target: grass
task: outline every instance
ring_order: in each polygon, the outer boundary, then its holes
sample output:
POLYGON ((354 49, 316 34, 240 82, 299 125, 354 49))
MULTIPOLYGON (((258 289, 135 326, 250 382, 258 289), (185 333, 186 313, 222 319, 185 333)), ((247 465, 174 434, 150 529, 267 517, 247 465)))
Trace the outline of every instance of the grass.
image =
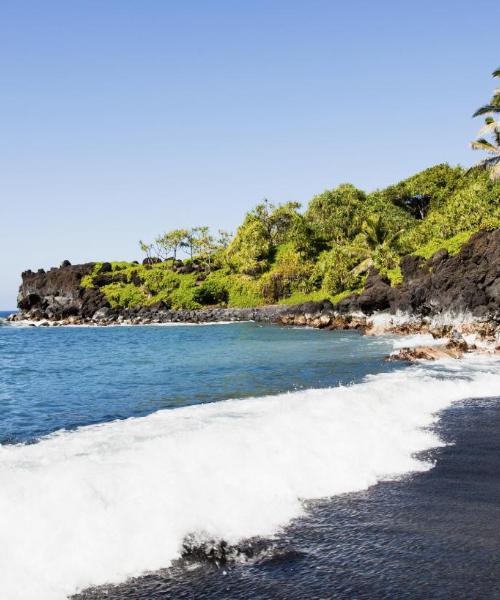
POLYGON ((393 268, 386 271, 386 274, 390 282, 392 287, 396 286, 402 283, 403 281, 403 277, 400 266, 398 265, 398 266, 393 268))
POLYGON ((308 293, 297 292, 286 298, 279 301, 279 304, 288 305, 300 304, 311 301, 320 302, 318 301, 328 300, 335 304, 347 297, 354 294, 359 294, 362 292, 362 288, 345 290, 337 294, 332 295, 322 290, 318 290, 308 293))
POLYGON ((468 242, 471 237, 477 231, 465 231, 459 233, 452 237, 445 240, 443 239, 433 240, 415 250, 412 254, 424 257, 426 259, 430 259, 438 250, 445 249, 449 252, 450 255, 456 255, 461 249, 464 244, 468 242))

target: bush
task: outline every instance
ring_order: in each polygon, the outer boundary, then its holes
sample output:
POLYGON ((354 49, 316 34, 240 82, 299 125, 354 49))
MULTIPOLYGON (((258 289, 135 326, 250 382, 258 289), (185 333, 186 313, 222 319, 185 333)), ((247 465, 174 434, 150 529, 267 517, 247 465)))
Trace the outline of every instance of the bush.
POLYGON ((227 275, 218 272, 209 275, 201 284, 197 289, 195 295, 195 300, 203 305, 227 304, 229 297, 227 275))
POLYGON ((462 182, 464 171, 459 167, 452 168, 447 164, 440 164, 429 168, 415 175, 376 193, 387 202, 399 207, 405 211, 414 218, 422 219, 429 209, 437 209, 462 182))
POLYGON ((313 274, 313 281, 330 295, 334 295, 347 289, 353 289, 359 284, 360 276, 353 273, 353 269, 360 261, 360 256, 349 247, 339 245, 328 251, 322 253, 319 258, 315 266, 313 274))
POLYGON ((133 284, 117 283, 112 283, 102 287, 101 290, 112 308, 135 308, 147 304, 148 298, 141 288, 138 287, 133 284))
POLYGON ((259 292, 259 282, 249 276, 241 275, 232 275, 228 277, 228 288, 229 294, 228 305, 231 307, 247 308, 248 307, 258 306, 264 303, 264 300, 259 292))
POLYGON ((311 287, 310 279, 313 268, 313 264, 304 260, 292 241, 278 247, 274 264, 269 272, 263 275, 260 281, 260 288, 262 296, 268 301, 275 302, 296 292, 307 293, 311 287))
POLYGON ((476 232, 484 228, 495 228, 500 226, 500 184, 492 183, 485 172, 471 176, 465 176, 455 191, 442 204, 439 208, 431 210, 425 220, 420 223, 417 227, 405 234, 403 242, 408 251, 414 251, 419 247, 436 240, 441 241, 452 237, 461 232, 476 232))

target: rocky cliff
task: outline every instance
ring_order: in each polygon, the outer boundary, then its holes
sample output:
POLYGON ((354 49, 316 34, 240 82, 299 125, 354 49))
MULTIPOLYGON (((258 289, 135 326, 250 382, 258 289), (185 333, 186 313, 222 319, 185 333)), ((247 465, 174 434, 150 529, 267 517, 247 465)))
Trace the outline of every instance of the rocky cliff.
POLYGON ((46 272, 42 268, 36 272, 29 270, 22 273, 22 283, 19 290, 18 299, 18 307, 23 315, 31 319, 50 319, 59 320, 74 316, 86 318, 92 317, 96 311, 108 305, 106 300, 98 289, 88 289, 81 286, 81 279, 92 272, 94 263, 73 266, 65 260, 59 268, 53 268, 46 272))
POLYGON ((364 292, 358 296, 352 296, 339 303, 337 308, 340 312, 349 313, 360 311, 370 314, 377 310, 386 310, 394 313, 399 311, 419 316, 431 316, 441 313, 461 314, 468 313, 476 317, 498 319, 500 315, 500 228, 493 231, 482 231, 474 235, 456 256, 450 256, 446 250, 438 250, 428 261, 419 256, 410 255, 403 257, 400 264, 404 280, 402 285, 392 288, 387 280, 382 279, 376 272, 371 272, 367 279, 364 292))
POLYGON ((271 306, 249 309, 213 308, 194 311, 171 311, 158 306, 135 309, 112 309, 99 290, 82 287, 81 279, 92 271, 94 263, 72 266, 66 261, 59 267, 47 271, 24 271, 18 298, 22 318, 72 322, 89 320, 106 323, 117 322, 200 322, 230 320, 253 320, 333 327, 335 322, 357 326, 349 316, 358 313, 370 315, 377 311, 400 312, 419 317, 428 317, 446 313, 450 315, 468 313, 483 320, 498 323, 500 319, 500 229, 492 231, 482 231, 472 237, 456 256, 449 256, 446 250, 440 250, 429 260, 412 255, 401 258, 403 284, 394 287, 374 269, 369 273, 363 293, 349 297, 334 306, 329 302, 311 302, 297 306, 271 306))

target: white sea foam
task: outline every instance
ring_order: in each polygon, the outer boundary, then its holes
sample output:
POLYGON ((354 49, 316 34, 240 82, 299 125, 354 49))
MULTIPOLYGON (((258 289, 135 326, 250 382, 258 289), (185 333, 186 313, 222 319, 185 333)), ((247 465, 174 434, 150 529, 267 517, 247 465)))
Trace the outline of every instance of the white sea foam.
POLYGON ((14 327, 35 327, 45 329, 58 328, 56 329, 72 328, 100 328, 127 327, 195 327, 221 325, 229 325, 253 322, 249 320, 243 320, 196 322, 167 322, 159 323, 154 322, 148 323, 133 323, 129 321, 118 322, 114 322, 104 325, 98 323, 98 322, 70 324, 61 324, 56 321, 49 321, 47 325, 40 325, 40 321, 25 320, 9 322, 0 318, 0 325, 3 324, 14 327))
POLYGON ((473 323, 480 321, 467 311, 457 312, 444 311, 430 317, 423 318, 406 312, 398 311, 396 313, 378 312, 373 314, 368 318, 377 326, 403 325, 410 323, 420 324, 423 320, 432 326, 455 325, 460 325, 473 323))
POLYGON ((2 597, 12 600, 57 600, 90 585, 122 581, 132 575, 166 566, 178 555, 186 534, 220 538, 233 542, 249 536, 271 535, 303 512, 301 499, 327 496, 364 489, 382 479, 431 468, 414 454, 442 444, 435 433, 426 428, 436 420, 436 412, 458 399, 500 394, 500 361, 475 357, 454 365, 413 366, 400 371, 368 377, 363 383, 334 389, 310 390, 270 397, 229 401, 158 412, 149 416, 57 433, 33 445, 0 446, 0 565, 2 597))
POLYGON ((412 348, 420 346, 436 346, 445 345, 450 340, 447 338, 435 338, 430 334, 413 334, 415 335, 403 336, 399 336, 393 339, 393 346, 396 351, 402 348, 412 348))

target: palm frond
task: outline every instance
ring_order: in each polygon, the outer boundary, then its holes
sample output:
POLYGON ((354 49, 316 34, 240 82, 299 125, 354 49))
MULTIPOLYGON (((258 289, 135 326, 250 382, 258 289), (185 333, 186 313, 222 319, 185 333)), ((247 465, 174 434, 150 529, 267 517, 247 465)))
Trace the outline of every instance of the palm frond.
POLYGON ((497 129, 500 130, 500 120, 489 119, 480 129, 478 133, 478 136, 484 137, 488 135, 493 134, 495 133, 497 129))
POLYGON ((496 154, 500 152, 500 148, 491 143, 487 140, 483 138, 478 139, 478 140, 471 142, 472 149, 477 150, 481 150, 485 151, 489 153, 496 154))
POLYGON ((487 158, 472 166, 466 170, 465 174, 468 175, 478 171, 490 171, 490 176, 492 180, 498 180, 500 173, 500 156, 493 157, 487 158))
POLYGON ((492 74, 493 77, 500 77, 500 68, 499 68, 495 70, 494 70, 492 74))
POLYGON ((486 114, 500 112, 500 105, 490 103, 479 108, 472 116, 474 117, 486 114))
POLYGON ((355 276, 358 276, 367 272, 373 266, 374 262, 372 258, 368 257, 356 266, 351 270, 351 274, 355 276))
POLYGON ((405 229, 400 229, 400 230, 391 235, 388 236, 384 241, 384 245, 390 248, 398 239, 403 233, 404 233, 405 229))

